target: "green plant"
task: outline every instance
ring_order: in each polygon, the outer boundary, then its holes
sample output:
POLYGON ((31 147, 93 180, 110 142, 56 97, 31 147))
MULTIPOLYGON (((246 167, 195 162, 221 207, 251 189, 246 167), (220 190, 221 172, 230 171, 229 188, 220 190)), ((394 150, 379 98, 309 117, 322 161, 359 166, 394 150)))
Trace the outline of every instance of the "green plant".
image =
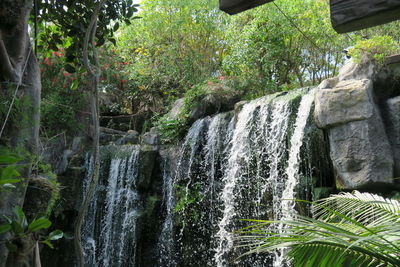
POLYGON ((200 104, 200 102, 207 94, 208 93, 206 85, 203 84, 205 83, 201 83, 193 86, 184 94, 184 104, 180 114, 181 117, 185 118, 190 115, 191 110, 195 107, 200 104))
POLYGON ((255 223, 247 228, 241 230, 238 239, 240 246, 251 249, 245 254, 260 253, 268 253, 280 248, 289 247, 290 251, 284 256, 292 260, 295 266, 319 266, 324 267, 339 266, 400 266, 400 202, 392 199, 386 199, 377 195, 355 191, 351 193, 343 193, 312 203, 314 218, 297 215, 294 220, 272 221, 251 221, 255 223), (283 232, 271 231, 270 229, 279 229, 279 225, 283 225, 283 232))
POLYGON ((10 235, 6 240, 6 245, 10 252, 17 252, 21 247, 21 243, 26 242, 33 240, 47 245, 53 249, 51 242, 59 239, 63 237, 63 232, 59 230, 56 230, 47 235, 41 235, 40 231, 44 229, 48 229, 52 224, 50 220, 45 217, 41 217, 33 219, 29 224, 24 213, 20 207, 15 207, 13 210, 14 215, 12 219, 7 216, 4 216, 6 223, 1 225, 0 226, 0 234, 7 233, 7 231, 10 235))
POLYGON ((171 119, 168 114, 156 120, 155 125, 160 133, 161 139, 163 143, 170 143, 175 142, 181 139, 184 135, 189 127, 188 123, 188 119, 190 116, 193 108, 201 104, 201 101, 209 92, 207 85, 205 83, 201 83, 193 86, 184 94, 183 101, 183 106, 180 111, 176 119, 171 119))
POLYGON ((353 59, 357 63, 361 63, 365 60, 373 60, 382 65, 384 62, 386 56, 396 53, 399 49, 398 44, 394 41, 392 37, 387 35, 382 36, 376 36, 370 39, 358 41, 353 47, 349 49, 348 53, 353 59))
POLYGON ((168 115, 162 117, 157 121, 155 125, 160 135, 160 140, 161 138, 162 143, 172 143, 176 142, 182 138, 187 129, 187 124, 186 119, 181 118, 173 120, 169 119, 168 115))
POLYGON ((20 177, 21 175, 18 170, 18 166, 17 163, 22 160, 21 159, 17 154, 13 153, 8 149, 4 148, 0 148, 0 193, 2 189, 3 190, 7 190, 16 188, 14 184, 21 182, 21 178, 20 177))
POLYGON ((174 212, 177 216, 176 217, 177 223, 183 227, 188 224, 189 221, 193 223, 197 223, 200 219, 199 204, 203 201, 203 196, 200 192, 201 186, 200 184, 196 184, 191 188, 184 186, 175 185, 176 204, 174 208, 174 212))

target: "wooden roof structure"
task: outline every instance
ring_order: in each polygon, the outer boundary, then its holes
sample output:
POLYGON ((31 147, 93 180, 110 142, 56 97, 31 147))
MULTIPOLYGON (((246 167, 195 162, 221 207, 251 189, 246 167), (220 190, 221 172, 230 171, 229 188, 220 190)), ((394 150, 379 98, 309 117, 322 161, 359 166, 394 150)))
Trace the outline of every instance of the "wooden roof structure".
MULTIPOLYGON (((333 28, 339 33, 344 33, 363 29, 400 19, 400 0, 330 0, 331 20, 333 28)), ((221 10, 231 15, 236 14, 269 2, 270 2, 275 0, 219 0, 221 10)))
POLYGON ((339 33, 343 33, 368 28, 400 19, 400 0, 330 0, 331 14, 331 20, 333 28, 339 33))
POLYGON ((272 0, 221 0, 219 1, 220 9, 221 10, 231 15, 233 15, 242 12, 246 10, 251 9, 269 2, 274 1, 272 0))

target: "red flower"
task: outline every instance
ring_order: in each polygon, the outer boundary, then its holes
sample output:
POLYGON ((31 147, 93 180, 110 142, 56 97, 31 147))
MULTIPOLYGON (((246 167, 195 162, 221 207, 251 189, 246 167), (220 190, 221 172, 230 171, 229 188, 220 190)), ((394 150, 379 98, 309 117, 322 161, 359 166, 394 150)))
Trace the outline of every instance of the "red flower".
POLYGON ((46 65, 51 66, 52 65, 50 59, 49 58, 45 58, 45 60, 44 60, 46 65))
POLYGON ((124 62, 124 65, 128 65, 129 63, 128 62, 124 62))
POLYGON ((120 80, 121 84, 125 84, 127 81, 128 80, 120 80))
POLYGON ((209 86, 213 85, 213 83, 214 82, 210 81, 207 83, 209 86))
POLYGON ((70 73, 66 72, 64 72, 64 77, 69 77, 70 75, 70 73))
POLYGON ((225 80, 225 76, 220 76, 218 79, 222 81, 225 80))

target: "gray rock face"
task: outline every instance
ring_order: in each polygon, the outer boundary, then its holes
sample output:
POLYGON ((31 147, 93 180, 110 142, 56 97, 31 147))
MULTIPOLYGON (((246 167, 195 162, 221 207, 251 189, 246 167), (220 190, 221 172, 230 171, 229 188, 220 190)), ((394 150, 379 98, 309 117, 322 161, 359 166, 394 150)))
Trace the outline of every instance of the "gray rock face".
MULTIPOLYGON (((316 98, 315 119, 318 127, 327 129, 330 143, 330 154, 334 168, 338 187, 349 189, 354 189, 368 184, 377 182, 382 183, 388 183, 392 182, 394 162, 390 145, 378 107, 374 102, 371 80, 367 79, 346 80, 341 77, 323 82, 319 87, 316 94, 316 98)), ((347 77, 358 76, 349 74, 347 77)), ((358 77, 364 77, 360 73, 358 77)))
POLYGON ((331 128, 329 131, 330 149, 330 153, 336 175, 338 187, 349 189, 355 189, 370 183, 378 182, 391 183, 393 175, 393 159, 390 146, 386 136, 382 122, 375 118, 371 119, 351 122, 331 128))
POLYGON ((135 131, 131 130, 130 130, 127 135, 124 136, 119 139, 114 143, 117 145, 134 144, 138 144, 139 140, 139 133, 135 131))
POLYGON ((358 64, 350 60, 339 70, 338 80, 345 80, 358 79, 356 80, 365 79, 370 79, 376 75, 378 71, 378 69, 376 65, 369 61, 367 61, 363 60, 363 64, 358 64))
POLYGON ((221 85, 217 85, 211 88, 210 87, 208 94, 202 99, 199 104, 193 106, 188 119, 190 123, 192 123, 197 120, 206 116, 210 115, 214 115, 218 113, 232 110, 237 102, 240 101, 240 96, 239 92, 228 87, 221 85))
POLYGON ((361 80, 348 80, 339 82, 332 88, 322 88, 316 92, 316 121, 319 126, 324 128, 347 123, 348 122, 359 120, 364 120, 372 117, 374 113, 374 106, 369 99, 372 99, 372 81, 365 79, 361 80))
POLYGON ((150 129, 150 132, 145 133, 143 136, 143 143, 150 145, 159 145, 160 143, 160 136, 155 127, 154 127, 150 129))
POLYGON ((182 108, 183 108, 184 104, 184 99, 182 98, 178 99, 174 102, 174 103, 171 110, 170 111, 167 116, 172 120, 174 120, 178 119, 179 116, 182 108))
POLYGON ((392 145, 393 152, 395 165, 394 166, 394 176, 399 178, 400 174, 400 96, 387 100, 387 110, 389 122, 388 125, 388 133, 391 145, 392 145))
MULTIPOLYGON (((237 91, 223 85, 218 84, 213 87, 209 88, 206 95, 196 104, 192 105, 191 109, 189 112, 188 120, 190 124, 199 119, 209 115, 213 115, 218 113, 232 110, 237 102, 240 101, 240 93, 237 91)), ((175 101, 171 110, 167 115, 169 119, 174 120, 178 119, 181 112, 184 106, 184 99, 182 98, 175 101)))

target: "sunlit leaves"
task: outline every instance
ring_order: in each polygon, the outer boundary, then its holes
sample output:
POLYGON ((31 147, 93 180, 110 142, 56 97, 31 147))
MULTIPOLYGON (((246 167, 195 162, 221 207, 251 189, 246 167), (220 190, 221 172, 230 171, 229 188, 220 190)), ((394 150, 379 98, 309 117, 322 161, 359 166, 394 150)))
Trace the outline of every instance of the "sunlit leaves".
POLYGON ((400 240, 400 202, 392 199, 387 199, 373 194, 356 192, 352 193, 342 193, 317 202, 313 204, 313 210, 314 218, 298 216, 293 221, 253 221, 252 225, 242 231, 242 235, 238 237, 238 241, 241 246, 249 248, 248 254, 270 252, 277 248, 290 247, 290 251, 286 256, 293 260, 295 266, 316 266, 327 267, 336 266, 340 267, 351 266, 399 266, 400 240), (285 225, 282 232, 270 232, 268 225, 285 225))

